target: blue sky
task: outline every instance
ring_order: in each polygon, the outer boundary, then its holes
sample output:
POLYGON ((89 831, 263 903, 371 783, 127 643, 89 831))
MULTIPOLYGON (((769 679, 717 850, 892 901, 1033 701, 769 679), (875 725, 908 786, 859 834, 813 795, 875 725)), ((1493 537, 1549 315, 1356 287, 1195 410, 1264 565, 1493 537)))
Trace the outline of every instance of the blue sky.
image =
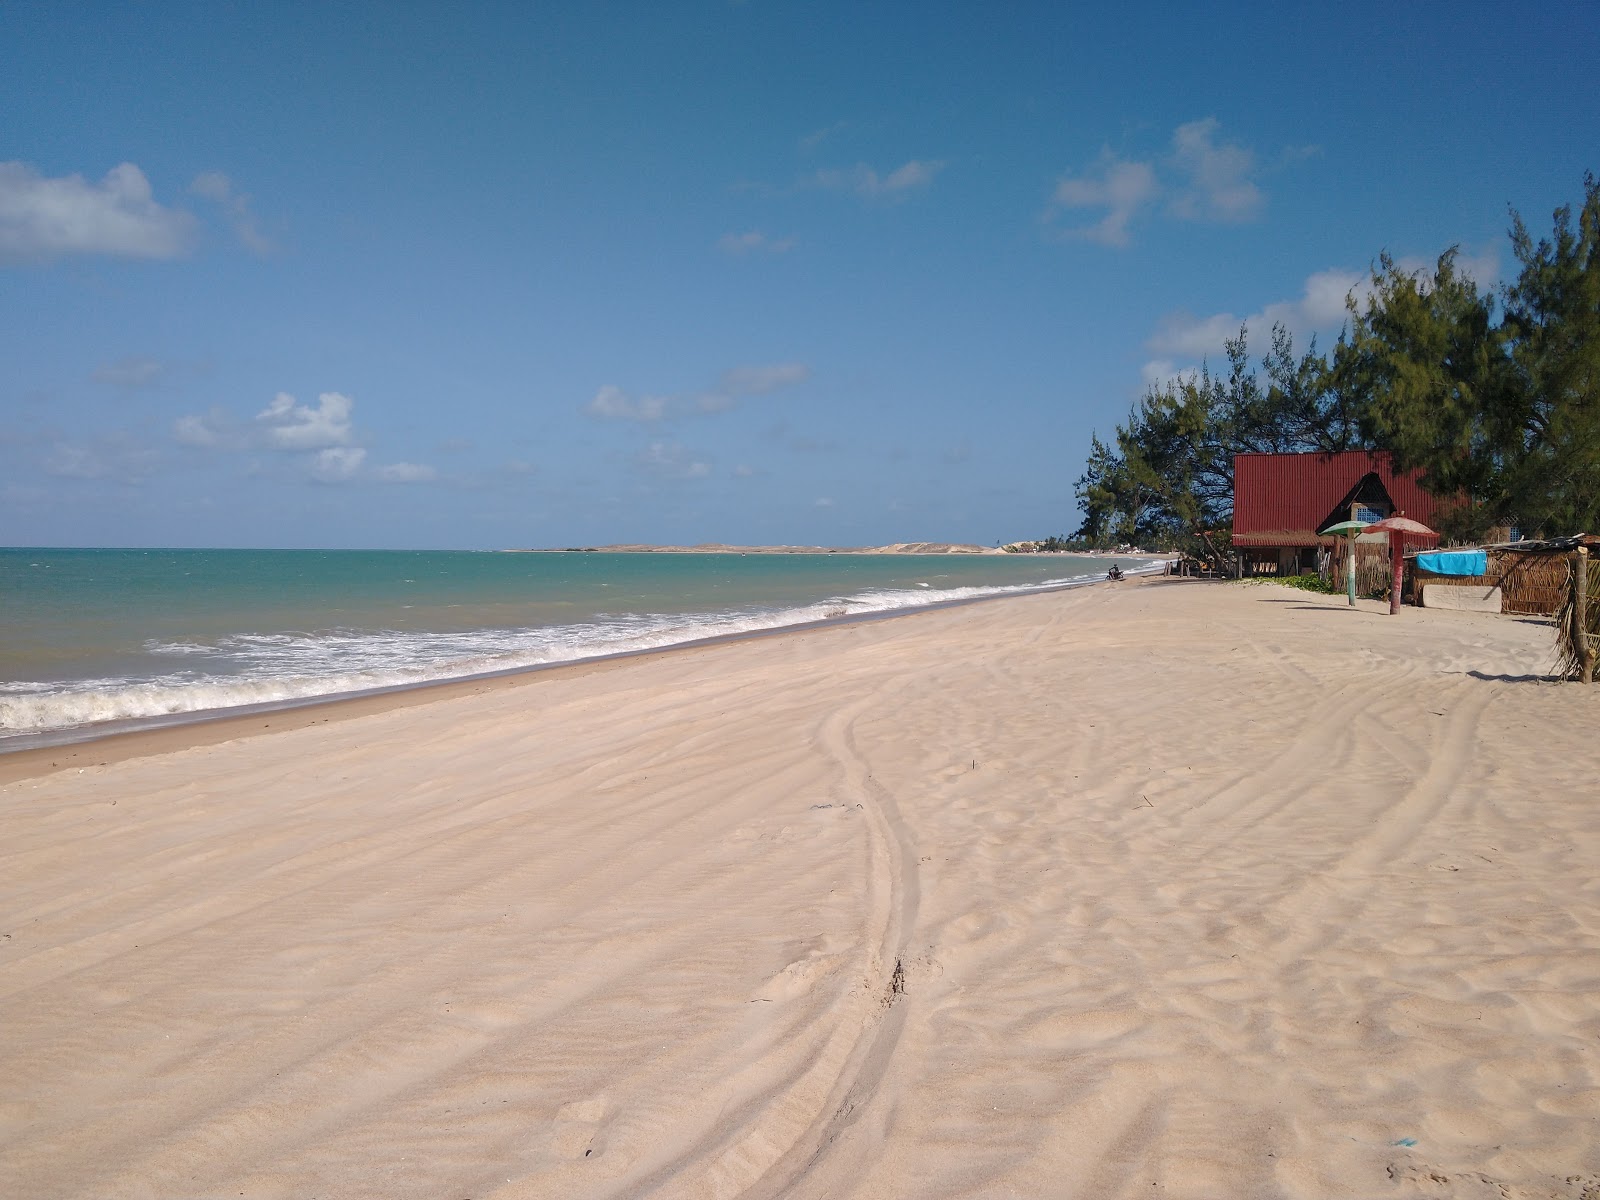
POLYGON ((1600 164, 1600 91, 1592 80, 1600 7, 1465 4, 1219 5, 1173 17, 1165 5, 705 3, 525 5, 58 4, 10 0, 0 14, 0 544, 446 547, 554 546, 625 541, 867 544, 910 539, 984 542, 1072 531, 1078 520, 1073 491, 1093 429, 1108 433, 1150 381, 1220 354, 1222 338, 1248 319, 1262 350, 1272 319, 1331 342, 1346 294, 1381 250, 1422 263, 1454 244, 1483 284, 1509 274, 1508 204, 1540 231, 1600 164))

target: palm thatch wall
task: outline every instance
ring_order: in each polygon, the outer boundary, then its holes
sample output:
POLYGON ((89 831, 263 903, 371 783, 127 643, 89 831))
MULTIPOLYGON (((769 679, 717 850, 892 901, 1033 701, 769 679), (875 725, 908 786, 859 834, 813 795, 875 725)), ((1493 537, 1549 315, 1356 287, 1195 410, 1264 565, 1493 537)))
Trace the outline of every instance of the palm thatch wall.
POLYGON ((1571 551, 1553 551, 1533 548, 1491 547, 1487 549, 1487 572, 1478 577, 1440 576, 1417 565, 1413 573, 1418 584, 1434 580, 1444 580, 1454 584, 1481 586, 1484 590, 1497 586, 1501 588, 1502 612, 1546 616, 1555 614, 1567 600, 1570 589, 1571 571, 1569 563, 1571 551))

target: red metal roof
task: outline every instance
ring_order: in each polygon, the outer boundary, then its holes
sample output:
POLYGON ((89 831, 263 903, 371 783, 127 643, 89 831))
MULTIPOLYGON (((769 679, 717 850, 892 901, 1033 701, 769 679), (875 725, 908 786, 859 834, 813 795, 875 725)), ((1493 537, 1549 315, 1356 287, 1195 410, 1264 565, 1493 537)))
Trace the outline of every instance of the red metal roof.
POLYGON ((1438 503, 1421 487, 1415 470, 1396 474, 1387 451, 1350 451, 1330 454, 1239 454, 1234 457, 1234 544, 1268 546, 1310 546, 1320 542, 1316 531, 1338 517, 1332 511, 1368 474, 1376 474, 1398 511, 1430 526, 1438 503))

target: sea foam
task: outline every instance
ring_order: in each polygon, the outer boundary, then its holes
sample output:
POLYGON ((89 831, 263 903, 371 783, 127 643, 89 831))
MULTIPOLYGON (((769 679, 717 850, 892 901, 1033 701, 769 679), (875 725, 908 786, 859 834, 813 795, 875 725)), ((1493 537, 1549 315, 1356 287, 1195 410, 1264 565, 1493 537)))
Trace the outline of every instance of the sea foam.
POLYGON ((989 597, 1074 587, 1101 578, 1098 574, 1073 576, 1022 585, 937 588, 870 589, 805 606, 680 614, 615 614, 567 625, 446 632, 347 630, 234 635, 211 642, 184 640, 148 641, 144 648, 153 664, 167 667, 144 676, 52 682, 0 683, 0 744, 21 737, 100 726, 108 722, 159 723, 180 716, 409 687, 426 683, 509 672, 611 655, 641 652, 708 639, 989 597))

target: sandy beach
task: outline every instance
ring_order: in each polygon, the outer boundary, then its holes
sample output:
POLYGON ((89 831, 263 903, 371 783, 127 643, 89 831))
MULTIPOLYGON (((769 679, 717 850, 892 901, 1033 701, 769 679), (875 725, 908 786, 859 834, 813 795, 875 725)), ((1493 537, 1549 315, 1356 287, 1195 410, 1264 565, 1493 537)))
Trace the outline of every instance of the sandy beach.
POLYGON ((925 1197, 1589 1197, 1600 1195, 1600 689, 1542 682, 1555 656, 1549 624, 1473 613, 1383 608, 1274 587, 1152 579, 831 626, 505 680, 0 759, 0 1197, 122 1198, 925 1197))

